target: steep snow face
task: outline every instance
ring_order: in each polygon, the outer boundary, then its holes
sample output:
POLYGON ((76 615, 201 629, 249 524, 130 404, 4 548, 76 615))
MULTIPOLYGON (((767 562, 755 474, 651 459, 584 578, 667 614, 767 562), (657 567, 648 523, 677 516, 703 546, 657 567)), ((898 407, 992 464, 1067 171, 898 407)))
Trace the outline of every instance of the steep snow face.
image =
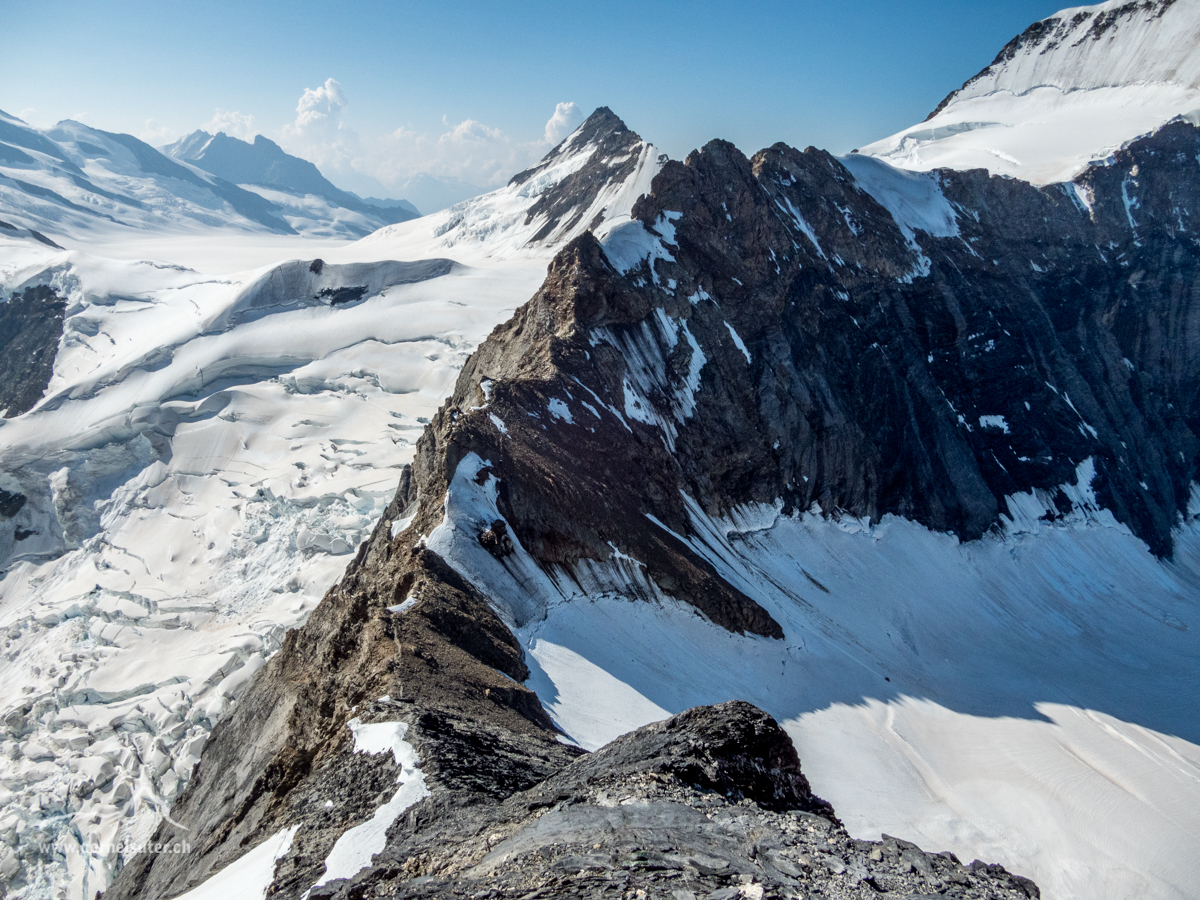
POLYGON ((273 878, 276 863, 287 856, 298 826, 293 826, 274 835, 197 887, 179 896, 178 900, 224 900, 231 897, 237 897, 241 900, 264 900, 273 878))
POLYGON ((667 158, 631 131, 608 108, 601 108, 547 155, 539 165, 514 177, 506 187, 464 202, 429 217, 383 229, 364 241, 364 246, 393 248, 390 253, 415 243, 461 259, 502 259, 518 256, 547 258, 566 242, 590 229, 600 236, 629 219, 634 204, 640 196, 649 192, 651 182, 667 158))
POLYGON ((979 168, 1041 184, 1069 180, 1091 160, 1102 159, 1127 142, 1180 115, 1194 117, 1200 113, 1200 6, 1186 0, 1112 0, 1101 5, 1066 9, 1029 27, 1002 50, 993 63, 944 100, 926 121, 860 149, 860 153, 880 157, 900 167, 922 170, 943 167, 960 169, 979 168))

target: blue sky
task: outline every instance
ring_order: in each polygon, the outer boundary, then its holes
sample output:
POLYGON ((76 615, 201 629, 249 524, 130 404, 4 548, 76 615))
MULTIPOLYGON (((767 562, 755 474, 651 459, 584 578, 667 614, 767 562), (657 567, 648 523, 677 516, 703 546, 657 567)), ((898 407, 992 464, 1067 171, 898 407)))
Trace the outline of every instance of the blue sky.
POLYGON ((794 0, 790 2, 345 2, 144 2, 140 0, 2 0, 0 14, 5 59, 0 108, 43 127, 68 116, 107 130, 132 132, 157 145, 208 124, 247 137, 258 131, 317 162, 334 181, 356 190, 396 187, 420 171, 490 186, 545 153, 547 121, 559 103, 574 102, 582 113, 607 104, 635 130, 676 158, 716 136, 730 140, 749 153, 778 141, 844 152, 921 120, 947 93, 988 63, 1010 37, 1061 7, 1033 0, 794 0))

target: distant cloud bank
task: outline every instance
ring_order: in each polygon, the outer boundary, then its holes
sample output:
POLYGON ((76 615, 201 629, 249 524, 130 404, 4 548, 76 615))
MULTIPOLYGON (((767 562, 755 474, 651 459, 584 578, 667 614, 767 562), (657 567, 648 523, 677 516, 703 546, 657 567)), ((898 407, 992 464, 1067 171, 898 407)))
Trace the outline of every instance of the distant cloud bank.
MULTIPOLYGON (((366 176, 391 189, 399 189, 421 176, 488 189, 503 183, 515 173, 531 166, 583 121, 583 114, 574 102, 558 103, 539 140, 522 140, 472 118, 454 124, 443 119, 446 129, 439 134, 401 127, 377 136, 362 136, 341 119, 349 101, 341 85, 331 77, 321 87, 305 89, 298 102, 295 121, 284 127, 279 142, 290 152, 313 161, 334 180, 366 176)), ((240 114, 224 113, 232 119, 240 114)), ((243 128, 253 127, 248 120, 243 128)))

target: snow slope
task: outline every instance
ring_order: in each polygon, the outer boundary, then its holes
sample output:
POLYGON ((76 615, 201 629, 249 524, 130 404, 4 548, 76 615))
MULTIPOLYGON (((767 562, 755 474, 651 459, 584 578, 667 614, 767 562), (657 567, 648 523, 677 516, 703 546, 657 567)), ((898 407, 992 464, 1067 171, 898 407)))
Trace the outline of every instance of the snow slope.
POLYGON ((745 698, 772 713, 792 735, 814 789, 831 802, 854 836, 877 840, 885 832, 971 859, 993 860, 1035 880, 1051 900, 1195 897, 1195 848, 1200 840, 1200 716, 1195 697, 1200 668, 1200 488, 1177 538, 1175 560, 1162 563, 1094 501, 1090 460, 1080 465, 1076 484, 1063 485, 1078 511, 1052 525, 1040 518, 1053 503, 1050 491, 1012 497, 1004 531, 970 544, 891 516, 875 526, 853 518, 785 517, 774 506, 745 507, 726 520, 713 520, 691 501, 692 547, 783 625, 784 641, 735 635, 706 621, 693 608, 663 596, 638 561, 627 556, 546 574, 520 546, 501 565, 473 538, 498 516, 494 476, 479 485, 476 474, 487 462, 471 453, 460 463, 446 502, 447 518, 425 541, 492 597, 521 639, 532 674, 528 683, 569 738, 592 750, 627 731, 699 704, 745 698))
POLYGON ((1180 115, 1200 116, 1200 5, 1192 0, 1111 0, 1095 6, 1069 8, 1035 24, 1007 45, 993 63, 949 96, 926 121, 860 149, 859 153, 878 157, 900 167, 922 170, 944 167, 959 169, 982 168, 1041 184, 1069 180, 1091 160, 1102 159, 1129 141, 1180 115))
POLYGON ((208 733, 291 627, 304 620, 384 512, 425 423, 441 405, 469 352, 539 288, 555 249, 599 216, 624 217, 657 168, 658 153, 640 142, 627 179, 581 195, 579 210, 556 191, 568 175, 596 163, 597 146, 567 141, 531 181, 458 206, 451 217, 408 223, 354 244, 276 235, 140 232, 136 244, 117 243, 110 233, 86 233, 94 252, 56 250, 35 241, 0 238, 0 294, 45 282, 69 301, 51 385, 40 403, 24 416, 0 421, 0 487, 28 499, 0 536, 0 880, 17 878, 15 896, 89 898, 107 885, 116 866, 144 841, 186 783, 208 733), (554 199, 564 225, 532 246, 525 213, 541 199, 554 199), (330 291, 359 287, 334 305, 330 291), (138 258, 147 249, 165 260, 138 258))

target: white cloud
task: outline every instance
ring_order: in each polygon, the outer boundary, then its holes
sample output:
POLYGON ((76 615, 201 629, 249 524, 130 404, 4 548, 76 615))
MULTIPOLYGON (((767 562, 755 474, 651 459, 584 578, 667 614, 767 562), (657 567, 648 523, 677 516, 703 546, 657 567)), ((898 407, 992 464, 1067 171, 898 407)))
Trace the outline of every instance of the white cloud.
POLYGON ((253 116, 236 111, 229 111, 216 107, 212 120, 201 126, 201 130, 214 134, 223 132, 230 136, 249 141, 259 132, 254 126, 253 116))
POLYGON ((282 129, 281 142, 289 151, 335 172, 340 169, 355 168, 354 160, 361 155, 361 142, 357 133, 340 119, 348 102, 340 84, 334 78, 328 78, 321 87, 304 89, 296 109, 296 120, 282 129))
POLYGON ((422 174, 459 180, 483 186, 501 185, 515 173, 529 167, 546 152, 544 142, 515 140, 501 130, 472 119, 467 119, 439 134, 420 133, 406 128, 399 128, 367 143, 362 157, 355 162, 356 168, 375 177, 386 184, 394 184, 422 174))
POLYGON ((340 115, 347 105, 347 101, 340 85, 334 78, 328 78, 323 86, 314 89, 310 88, 305 89, 298 103, 296 120, 292 128, 299 133, 310 133, 334 131, 341 129, 340 115))
POLYGON ((577 128, 585 120, 582 111, 574 101, 564 103, 558 103, 554 113, 545 125, 545 142, 552 145, 556 145, 577 128))
POLYGON ((350 101, 341 85, 331 77, 321 87, 305 89, 298 102, 295 121, 283 127, 279 141, 287 151, 312 161, 336 182, 340 175, 344 180, 367 175, 391 189, 421 175, 490 187, 505 183, 512 175, 534 164, 583 119, 576 103, 558 103, 541 139, 522 140, 470 117, 455 125, 443 119, 444 130, 426 132, 402 126, 378 136, 361 136, 341 119, 350 101))

